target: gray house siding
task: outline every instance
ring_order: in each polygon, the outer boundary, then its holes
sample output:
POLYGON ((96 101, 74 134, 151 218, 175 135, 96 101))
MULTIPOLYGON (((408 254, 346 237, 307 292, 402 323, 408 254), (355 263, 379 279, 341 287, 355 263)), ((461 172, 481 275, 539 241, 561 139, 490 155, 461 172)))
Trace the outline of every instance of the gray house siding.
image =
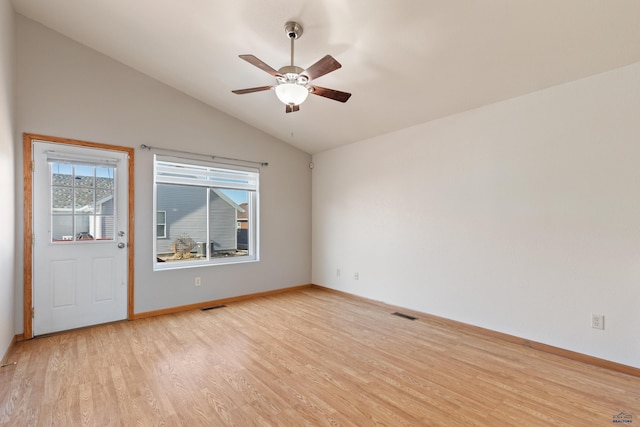
POLYGON ((225 200, 213 189, 210 193, 210 201, 211 223, 210 223, 213 251, 227 250, 233 250, 237 249, 237 210, 225 200))
POLYGON ((158 184, 157 189, 157 210, 166 212, 166 238, 157 238, 157 254, 173 253, 173 245, 176 239, 182 235, 187 235, 195 242, 207 242, 206 229, 206 197, 207 189, 203 187, 193 187, 162 184, 158 184))
MULTIPOLYGON (((213 246, 213 251, 230 250, 235 250, 237 246, 236 237, 236 217, 237 207, 231 204, 218 195, 214 189, 209 192, 210 220, 210 239, 206 234, 206 206, 207 188, 164 184, 157 184, 157 211, 166 211, 166 238, 157 238, 156 254, 168 254, 173 253, 173 244, 178 237, 186 235, 192 239, 194 243, 202 242, 209 243, 209 247, 213 246)), ((195 245, 192 250, 196 250, 195 245)))
POLYGON ((115 219, 114 198, 109 196, 106 200, 98 201, 96 210, 99 215, 96 219, 97 221, 97 225, 100 229, 100 233, 99 236, 104 238, 105 237, 111 238, 115 237, 115 219))

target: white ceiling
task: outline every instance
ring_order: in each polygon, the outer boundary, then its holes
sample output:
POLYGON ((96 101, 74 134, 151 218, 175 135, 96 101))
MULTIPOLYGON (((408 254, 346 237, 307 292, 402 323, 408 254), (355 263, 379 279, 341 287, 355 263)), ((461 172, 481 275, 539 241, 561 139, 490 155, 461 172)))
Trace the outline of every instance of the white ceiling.
POLYGON ((318 152, 640 61, 640 0, 223 0, 13 0, 15 11, 134 68, 309 153, 318 152), (273 91, 236 95, 230 90, 274 84, 273 77, 237 57, 241 54, 253 54, 276 69, 289 64, 289 41, 282 27, 288 19, 301 23, 305 31, 295 46, 295 63, 304 69, 328 53, 342 63, 342 68, 317 79, 314 84, 353 93, 346 104, 311 95, 298 112, 287 114, 273 91))

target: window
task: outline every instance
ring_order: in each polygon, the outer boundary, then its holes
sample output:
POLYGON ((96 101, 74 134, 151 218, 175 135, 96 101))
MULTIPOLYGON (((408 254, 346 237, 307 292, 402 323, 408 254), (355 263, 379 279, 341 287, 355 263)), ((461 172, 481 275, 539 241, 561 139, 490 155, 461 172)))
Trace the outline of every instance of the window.
POLYGON ((49 158, 51 193, 51 242, 87 241, 102 240, 113 240, 115 227, 115 212, 114 183, 115 167, 74 161, 49 158))
POLYGON ((154 269, 159 270, 195 266, 257 261, 258 188, 259 174, 257 169, 217 164, 156 155, 154 159, 154 252, 155 256, 154 269))
POLYGON ((166 238, 166 211, 157 211, 156 214, 156 237, 159 238, 166 238))

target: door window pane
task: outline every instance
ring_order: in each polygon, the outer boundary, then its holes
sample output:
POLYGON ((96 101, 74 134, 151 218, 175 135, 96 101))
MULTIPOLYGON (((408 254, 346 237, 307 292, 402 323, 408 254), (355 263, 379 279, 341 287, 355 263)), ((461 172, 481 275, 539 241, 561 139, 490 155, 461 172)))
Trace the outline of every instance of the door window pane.
POLYGON ((77 165, 74 167, 75 171, 75 187, 83 187, 94 188, 95 178, 95 166, 81 165, 77 165))
POLYGON ((73 209, 73 188, 61 187, 52 187, 52 214, 71 214, 73 209))
POLYGON ((75 188, 74 195, 74 204, 76 213, 86 214, 87 213, 94 213, 95 204, 94 197, 95 190, 92 188, 75 188))
POLYGON ((115 168, 110 167, 86 164, 60 163, 52 161, 50 165, 51 174, 50 178, 51 190, 51 241, 79 241, 102 240, 115 240, 115 209, 114 178, 115 168))
POLYGON ((52 215, 52 241, 70 241, 74 240, 73 215, 52 215))

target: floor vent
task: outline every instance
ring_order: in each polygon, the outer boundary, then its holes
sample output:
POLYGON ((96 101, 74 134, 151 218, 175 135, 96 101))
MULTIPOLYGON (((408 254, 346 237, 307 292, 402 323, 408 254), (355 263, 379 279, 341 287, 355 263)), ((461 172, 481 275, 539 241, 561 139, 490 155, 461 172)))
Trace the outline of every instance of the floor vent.
POLYGON ((226 307, 227 306, 223 304, 219 304, 221 305, 217 305, 208 307, 201 308, 201 311, 205 311, 222 308, 226 307))
POLYGON ((397 316, 410 320, 417 320, 417 317, 412 316, 402 313, 398 312, 394 312, 393 315, 397 316))

